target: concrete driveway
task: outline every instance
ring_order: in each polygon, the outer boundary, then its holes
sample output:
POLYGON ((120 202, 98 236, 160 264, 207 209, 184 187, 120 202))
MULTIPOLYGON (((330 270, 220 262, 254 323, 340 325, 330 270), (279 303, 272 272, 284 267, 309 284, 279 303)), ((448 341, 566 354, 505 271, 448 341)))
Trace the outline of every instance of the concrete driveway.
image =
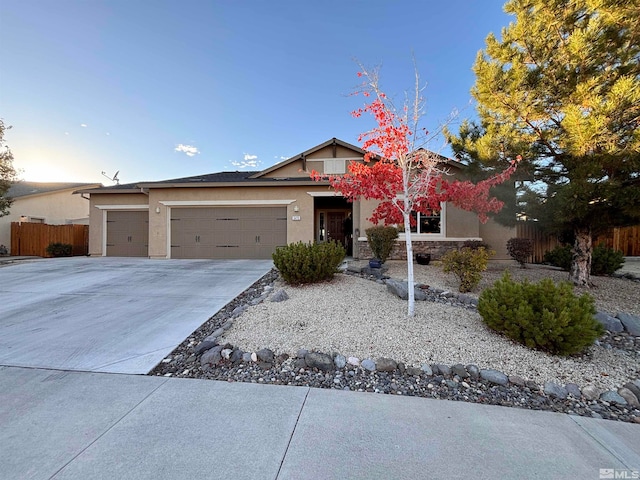
POLYGON ((0 365, 100 372, 145 374, 204 322, 273 267, 269 260, 164 260, 74 257, 58 259, 45 259, 13 264, 0 267, 0 365))

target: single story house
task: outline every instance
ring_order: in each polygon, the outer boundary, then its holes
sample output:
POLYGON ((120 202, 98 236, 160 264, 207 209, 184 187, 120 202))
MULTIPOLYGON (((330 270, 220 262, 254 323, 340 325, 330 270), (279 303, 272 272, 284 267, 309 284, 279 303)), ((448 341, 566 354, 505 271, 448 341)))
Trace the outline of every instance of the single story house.
MULTIPOLYGON (((336 138, 327 141, 262 171, 222 172, 156 182, 143 182, 84 190, 80 193, 90 195, 90 231, 89 254, 104 256, 138 256, 161 259, 178 258, 205 259, 269 259, 276 247, 300 241, 306 242, 336 240, 344 244, 355 258, 370 257, 365 231, 371 224, 368 220, 376 204, 372 201, 363 200, 350 203, 331 189, 327 182, 314 182, 307 172, 315 170, 321 173, 343 174, 349 161, 362 161, 366 151, 336 138)), ((431 252, 437 258, 443 250, 457 247, 467 240, 484 240, 498 252, 497 258, 508 258, 504 245, 509 237, 515 236, 515 229, 505 228, 491 221, 484 225, 480 223, 476 214, 461 210, 451 205, 444 205, 438 215, 420 217, 413 236, 415 252, 431 252)), ((405 255, 402 232, 395 253, 396 259, 405 255)), ((463 168, 462 164, 449 160, 451 170, 463 168)))
POLYGON ((7 192, 7 197, 12 198, 13 202, 9 214, 0 218, 0 244, 5 246, 11 252, 11 222, 17 222, 44 223, 52 225, 73 224, 89 224, 89 203, 88 198, 72 194, 79 189, 93 189, 101 187, 101 183, 50 183, 21 181, 13 184, 7 192))

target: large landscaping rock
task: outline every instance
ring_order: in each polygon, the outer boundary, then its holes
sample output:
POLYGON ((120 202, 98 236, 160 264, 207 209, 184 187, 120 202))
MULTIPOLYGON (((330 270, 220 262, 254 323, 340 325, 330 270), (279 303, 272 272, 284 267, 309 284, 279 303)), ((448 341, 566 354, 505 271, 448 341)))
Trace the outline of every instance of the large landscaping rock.
POLYGON ((222 359, 221 351, 223 350, 224 346, 222 345, 217 345, 206 351, 201 357, 201 365, 205 365, 208 364, 213 365, 217 365, 222 359))
POLYGON ((280 289, 271 296, 271 302, 275 302, 277 303, 285 301, 289 299, 288 295, 284 289, 280 289))
POLYGON ((596 312, 595 319, 602 324, 604 328, 610 332, 615 333, 623 332, 624 328, 622 322, 618 319, 603 312, 596 312))
POLYGON ((634 336, 640 336, 640 317, 633 315, 621 312, 616 314, 616 318, 621 322, 625 329, 630 334, 634 336))
POLYGON ((334 369, 334 363, 332 358, 328 355, 323 353, 317 352, 311 352, 306 354, 304 358, 306 365, 310 368, 316 368, 322 371, 328 372, 334 369))
POLYGON ((461 364, 456 364, 451 367, 451 370, 454 375, 458 375, 461 379, 465 379, 470 377, 470 375, 465 367, 461 364))
POLYGON ((640 408, 640 402, 637 396, 630 390, 624 387, 618 389, 618 394, 631 406, 635 408, 640 408))
POLYGON ((256 352, 256 357, 259 362, 270 363, 272 364, 274 362, 275 356, 273 351, 267 348, 265 348, 256 352))
POLYGON ((599 396, 600 400, 605 401, 609 403, 616 403, 621 405, 625 405, 628 403, 627 402, 621 395, 614 391, 606 391, 599 396))
POLYGON ((403 282, 395 279, 388 279, 386 282, 387 288, 391 293, 395 295, 404 300, 408 300, 408 291, 407 282, 403 282))
POLYGON ((504 386, 508 384, 508 377, 503 373, 496 370, 490 369, 483 369, 479 372, 482 379, 495 384, 504 386))
POLYGON ((194 355, 199 355, 204 352, 212 348, 218 344, 217 340, 212 341, 210 340, 206 340, 206 339, 200 343, 194 350, 194 355))
POLYGON ((557 398, 563 400, 567 398, 569 392, 563 387, 553 382, 546 382, 544 386, 544 393, 551 397, 557 398))
POLYGON ((383 372, 391 372, 395 371, 398 365, 394 360, 387 358, 382 357, 377 359, 376 364, 376 370, 383 372))

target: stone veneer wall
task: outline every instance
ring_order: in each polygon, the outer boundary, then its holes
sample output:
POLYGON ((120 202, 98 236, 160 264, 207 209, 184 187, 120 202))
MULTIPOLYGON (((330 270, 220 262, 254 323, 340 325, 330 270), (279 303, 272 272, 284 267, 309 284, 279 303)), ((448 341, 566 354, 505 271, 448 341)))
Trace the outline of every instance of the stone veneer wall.
MULTIPOLYGON (((455 241, 448 240, 428 241, 413 240, 412 244, 414 256, 419 253, 430 253, 432 256, 432 260, 438 260, 448 251, 461 248, 464 242, 463 240, 455 241)), ((407 260, 405 241, 396 241, 390 256, 391 260, 407 260)), ((359 259, 368 259, 373 258, 372 252, 366 240, 358 240, 359 254, 359 259)))

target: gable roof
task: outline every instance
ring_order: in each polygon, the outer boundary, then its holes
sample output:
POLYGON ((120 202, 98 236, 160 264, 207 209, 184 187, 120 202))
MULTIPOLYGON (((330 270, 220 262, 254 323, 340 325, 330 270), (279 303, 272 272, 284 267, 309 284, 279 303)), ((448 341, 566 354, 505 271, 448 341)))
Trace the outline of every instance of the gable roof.
MULTIPOLYGON (((307 157, 329 146, 340 146, 353 151, 357 155, 364 156, 367 152, 359 147, 334 137, 322 143, 272 166, 260 171, 227 171, 159 181, 141 182, 90 189, 79 193, 145 193, 143 189, 156 188, 212 187, 225 186, 253 186, 278 184, 299 185, 317 183, 308 176, 282 177, 266 177, 270 173, 276 171, 290 164, 302 160, 305 164, 307 157)), ((464 166, 460 162, 438 155, 447 165, 464 166)))
POLYGON ((299 160, 305 161, 306 157, 329 146, 341 146, 355 151, 355 152, 364 156, 367 152, 361 148, 343 141, 335 137, 305 151, 270 167, 264 170, 255 173, 252 178, 258 178, 299 160))
POLYGON ((89 188, 94 187, 100 187, 103 185, 99 183, 82 183, 60 182, 33 182, 21 181, 12 184, 7 193, 7 197, 15 199, 35 195, 39 195, 74 189, 79 189, 85 187, 89 188))

